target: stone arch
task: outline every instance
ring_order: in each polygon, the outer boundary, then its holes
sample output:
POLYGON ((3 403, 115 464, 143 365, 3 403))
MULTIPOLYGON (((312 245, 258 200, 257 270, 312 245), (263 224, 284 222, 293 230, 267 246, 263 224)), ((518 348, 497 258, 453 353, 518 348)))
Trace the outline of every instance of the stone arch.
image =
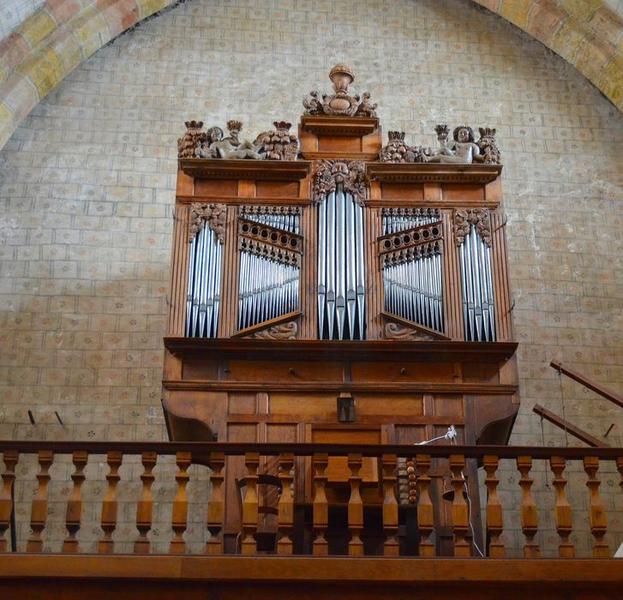
MULTIPOLYGON (((45 5, 24 21, 20 27, 0 43, 0 149, 4 146, 19 124, 42 99, 51 91, 76 67, 108 42, 146 18, 183 0, 46 0, 45 5)), ((573 65, 622 111, 623 109, 623 18, 607 6, 605 0, 470 0, 507 20, 541 42, 573 65)))

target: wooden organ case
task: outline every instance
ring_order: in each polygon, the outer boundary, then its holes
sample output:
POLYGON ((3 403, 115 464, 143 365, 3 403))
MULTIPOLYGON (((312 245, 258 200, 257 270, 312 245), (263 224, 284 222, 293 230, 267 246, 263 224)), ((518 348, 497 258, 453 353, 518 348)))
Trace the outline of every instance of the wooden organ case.
MULTIPOLYGON (((407 145, 403 132, 391 132, 385 147, 370 95, 352 96, 347 89, 354 77, 350 68, 339 64, 331 71, 332 95, 309 94, 296 138, 282 121, 252 142, 240 140, 241 122, 229 121, 227 138, 217 126, 204 131, 202 122, 188 122, 186 134, 180 139, 170 304, 163 382, 163 403, 170 439, 188 441, 392 444, 411 445, 443 435, 454 425, 458 444, 506 443, 519 404, 501 197, 499 154, 492 129, 481 129, 478 142, 469 127, 436 127, 439 149, 407 145)), ((244 458, 228 458, 226 482, 225 550, 236 553, 241 525, 239 500, 244 458)), ((328 541, 336 552, 345 547, 340 537, 340 515, 348 485, 346 458, 329 458, 327 493, 335 509, 335 536, 328 541)), ((449 508, 442 498, 448 466, 439 460, 431 473, 438 552, 452 551, 446 528, 449 508)), ((297 547, 305 546, 306 508, 310 503, 309 459, 295 459, 294 498, 299 507, 297 547)), ((374 552, 374 506, 382 502, 376 459, 365 457, 361 470, 364 500, 371 507, 369 545, 374 552)), ((410 550, 409 536, 415 536, 404 479, 406 463, 398 461, 403 547, 410 550)), ((466 468, 474 514, 479 513, 475 463, 466 468)), ((259 473, 275 477, 277 465, 262 458, 259 473)))

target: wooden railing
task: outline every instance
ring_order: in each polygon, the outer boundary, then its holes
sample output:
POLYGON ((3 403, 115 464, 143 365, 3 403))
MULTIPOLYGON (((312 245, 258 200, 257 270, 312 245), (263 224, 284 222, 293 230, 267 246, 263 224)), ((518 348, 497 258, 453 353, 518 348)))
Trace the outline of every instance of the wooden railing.
POLYGON ((57 551, 68 553, 83 552, 81 530, 101 531, 93 549, 102 554, 118 551, 131 538, 133 552, 139 554, 154 552, 154 513, 170 516, 170 540, 167 553, 223 554, 225 546, 227 479, 232 456, 245 476, 240 499, 240 527, 233 552, 254 556, 258 551, 258 525, 261 521, 259 481, 267 457, 274 466, 280 491, 276 499, 275 554, 331 555, 329 541, 335 537, 333 511, 342 510, 346 540, 345 552, 353 557, 371 553, 378 555, 434 557, 440 554, 440 514, 446 514, 453 556, 502 558, 511 556, 572 558, 584 554, 599 558, 610 558, 623 540, 623 530, 608 530, 608 511, 618 512, 618 524, 623 506, 623 448, 553 448, 444 446, 203 443, 60 442, 0 441, 2 486, 0 490, 0 552, 42 552, 54 546, 48 533, 52 503, 64 513, 64 536, 57 551), (339 456, 348 471, 345 501, 341 506, 331 500, 329 466, 339 456), (122 502, 133 507, 123 513, 134 519, 128 533, 118 532, 121 485, 134 486, 136 493, 122 502), (479 495, 484 498, 482 510, 472 506, 478 485, 471 481, 469 494, 464 475, 469 465, 482 468, 479 495), (367 505, 364 486, 371 462, 375 465, 378 505, 367 505), (449 473, 451 502, 441 498, 432 481, 441 470, 449 473), (370 511, 377 510, 377 546, 369 544, 370 511), (65 464, 65 494, 54 498, 58 474, 65 464), (25 465, 35 459, 36 482, 24 480, 25 465), (189 544, 190 526, 201 532, 199 546, 189 544), (98 510, 85 514, 85 489, 90 484, 89 503, 98 510), (189 521, 189 504, 200 505, 199 517, 189 521), (171 498, 159 493, 165 483, 174 490, 171 498), (31 501, 23 489, 17 494, 18 484, 34 490, 31 501), (205 491, 203 504, 188 492, 205 491), (574 543, 584 531, 590 543, 574 543), (399 494, 400 479, 409 493, 399 494), (19 532, 28 530, 27 539, 20 540, 19 532), (475 548, 483 532, 483 548, 475 548), (99 470, 99 477, 86 476, 99 470))

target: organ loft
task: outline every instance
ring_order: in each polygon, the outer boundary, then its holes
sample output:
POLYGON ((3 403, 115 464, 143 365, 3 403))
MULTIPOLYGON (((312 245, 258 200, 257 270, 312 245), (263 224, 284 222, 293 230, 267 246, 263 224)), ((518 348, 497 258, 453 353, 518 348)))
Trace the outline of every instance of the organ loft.
MULTIPOLYGON (((395 130, 384 137, 371 94, 353 92, 354 72, 346 65, 337 65, 330 71, 331 92, 312 91, 305 99, 297 134, 283 120, 251 141, 244 138, 243 123, 231 119, 225 127, 189 120, 179 146, 170 306, 163 378, 163 404, 170 440, 258 444, 321 444, 358 446, 433 444, 436 439, 463 445, 506 444, 519 405, 502 207, 501 160, 493 128, 480 127, 478 137, 470 125, 437 125, 435 146, 427 147, 395 130)), ((452 496, 465 494, 471 528, 463 532, 463 555, 471 555, 471 543, 483 547, 478 521, 480 511, 475 458, 458 465, 442 458, 429 460, 425 500, 416 486, 421 466, 408 458, 383 461, 374 456, 290 455, 247 452, 209 464, 217 472, 215 492, 222 501, 211 530, 214 549, 225 553, 273 551, 278 541, 297 553, 383 554, 387 530, 387 485, 394 488, 392 544, 394 554, 452 554, 457 542, 451 524, 452 496), (289 507, 285 537, 275 535, 284 503, 289 507)))

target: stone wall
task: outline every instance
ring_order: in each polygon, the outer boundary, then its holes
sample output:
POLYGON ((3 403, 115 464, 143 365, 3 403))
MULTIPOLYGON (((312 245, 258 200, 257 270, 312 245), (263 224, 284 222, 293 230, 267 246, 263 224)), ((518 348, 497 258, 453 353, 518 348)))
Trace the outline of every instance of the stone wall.
MULTIPOLYGON (((570 66, 502 20, 464 0, 329 1, 192 0, 114 40, 78 68, 24 120, 0 155, 0 287, 2 327, 0 333, 0 439, 165 439, 159 399, 176 169, 176 138, 184 132, 183 120, 196 117, 221 126, 229 118, 241 119, 250 138, 279 118, 298 122, 302 98, 311 88, 328 86, 327 71, 339 60, 355 67, 357 90, 370 89, 384 128, 406 130, 409 142, 433 144, 433 126, 440 121, 496 126, 505 166, 503 174, 516 333, 519 343, 522 407, 511 441, 520 445, 565 444, 564 434, 545 423, 543 428, 530 410, 537 401, 599 437, 615 422, 607 441, 616 446, 623 443, 621 410, 574 383, 559 380, 547 363, 556 358, 616 389, 623 388, 623 211, 623 116, 570 66), (30 425, 27 412, 30 408, 38 424, 30 425)), ((551 498, 551 480, 537 479, 536 497, 551 498)), ((606 500, 614 508, 615 474, 603 484, 606 500)), ((585 482, 578 472, 574 492, 585 505, 585 482)), ((619 544, 623 527, 620 518, 611 524, 619 544)), ((590 536, 584 523, 577 543, 587 545, 590 536)), ((509 522, 517 529, 517 514, 508 514, 509 522)))

